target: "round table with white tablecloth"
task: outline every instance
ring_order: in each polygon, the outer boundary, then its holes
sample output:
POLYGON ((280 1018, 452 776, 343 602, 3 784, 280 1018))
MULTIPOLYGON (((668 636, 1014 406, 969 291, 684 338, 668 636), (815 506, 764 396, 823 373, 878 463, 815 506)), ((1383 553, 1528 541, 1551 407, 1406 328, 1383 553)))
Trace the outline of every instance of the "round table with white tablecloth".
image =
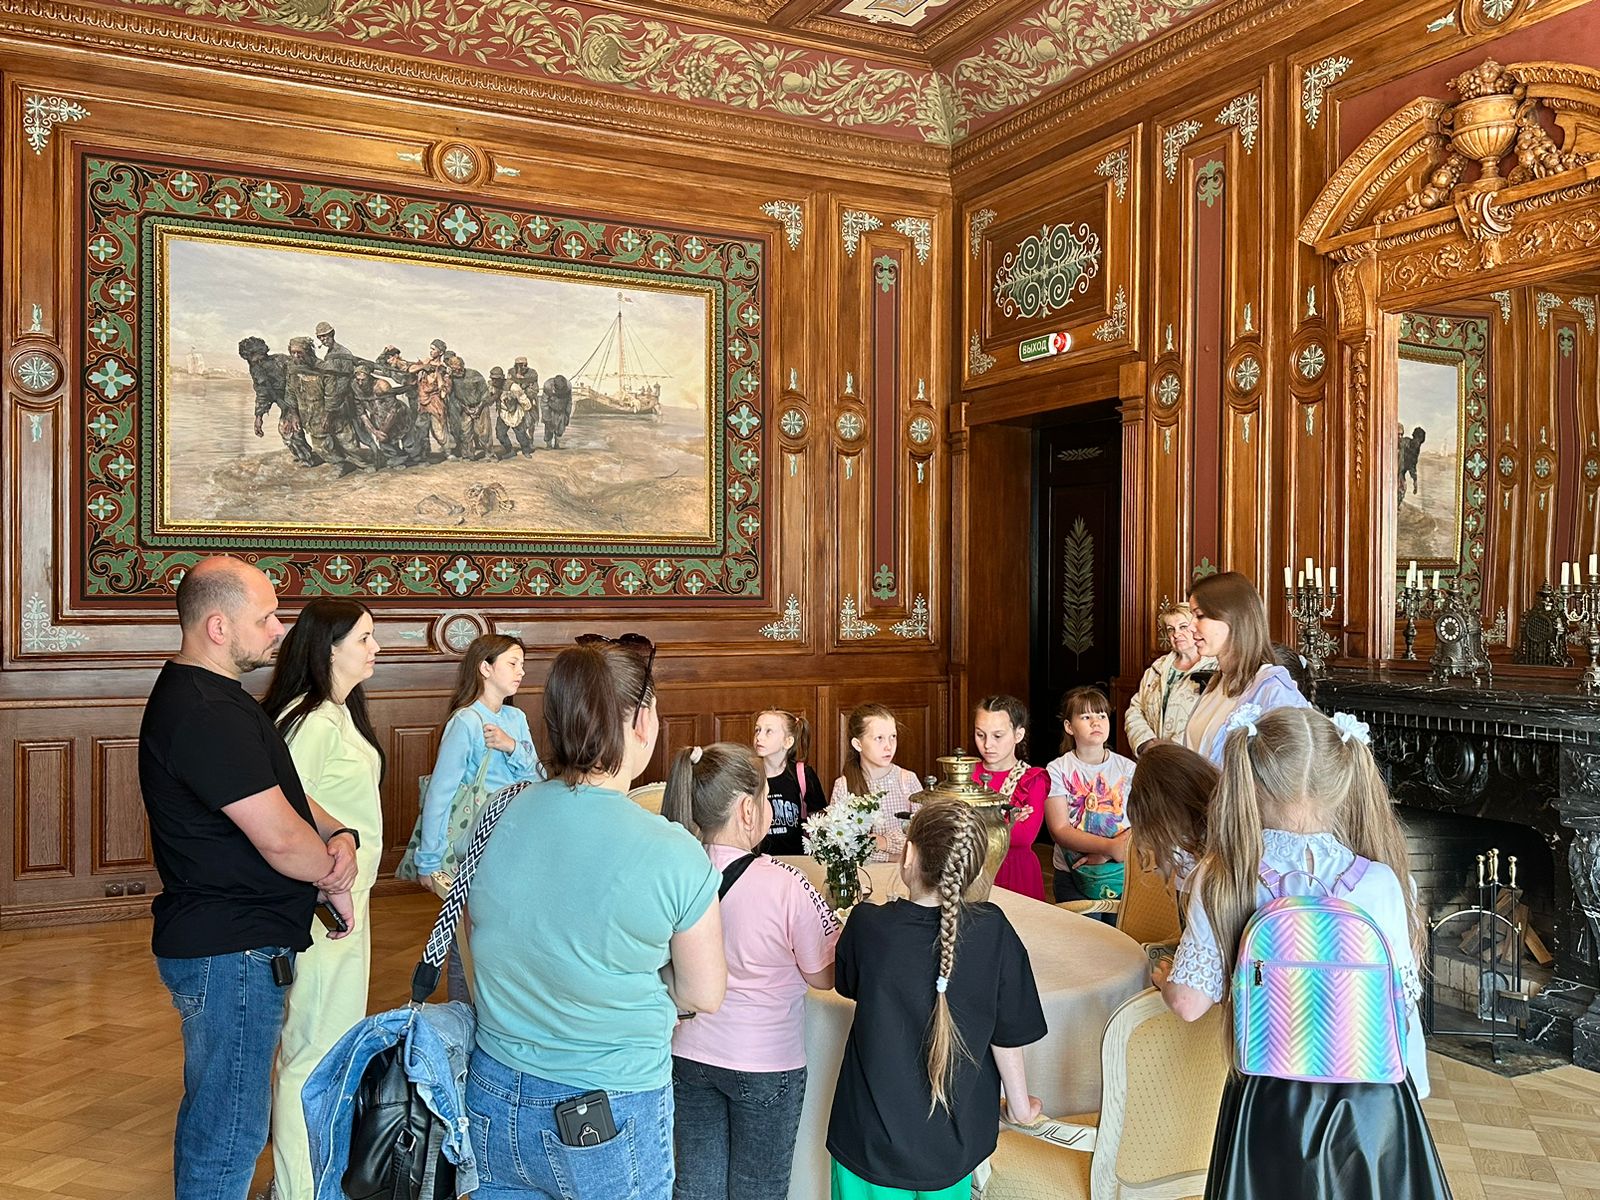
MULTIPOLYGON (((1050 1033, 1024 1052, 1030 1091, 1041 1098, 1046 1114, 1061 1116, 1097 1111, 1101 1102, 1100 1044, 1109 1016, 1118 1006, 1148 985, 1148 959, 1139 945, 1108 925, 1004 889, 996 889, 990 898, 1002 908, 1028 952, 1050 1033)), ((831 991, 810 990, 806 1004, 807 1089, 797 1141, 789 1200, 828 1200, 829 1176, 826 1134, 836 1081, 855 1004, 831 991)), ((896 863, 867 865, 873 903, 907 896, 896 863)), ((825 885, 825 869, 809 856, 782 859, 803 871, 820 891, 825 885)))

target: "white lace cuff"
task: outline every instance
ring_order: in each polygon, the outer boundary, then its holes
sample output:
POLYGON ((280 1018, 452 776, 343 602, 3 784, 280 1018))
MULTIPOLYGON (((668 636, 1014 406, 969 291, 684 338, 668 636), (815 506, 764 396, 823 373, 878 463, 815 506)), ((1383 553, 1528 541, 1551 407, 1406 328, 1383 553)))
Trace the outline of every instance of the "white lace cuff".
POLYGON ((1400 968, 1402 987, 1407 1000, 1413 1005, 1419 1005, 1423 992, 1418 971, 1415 966, 1405 965, 1400 968))
POLYGON ((1180 943, 1169 978, 1170 982, 1182 984, 1202 993, 1214 1003, 1220 1003, 1224 996, 1226 985, 1226 974, 1220 954, 1214 946, 1199 943, 1192 939, 1185 939, 1180 943))

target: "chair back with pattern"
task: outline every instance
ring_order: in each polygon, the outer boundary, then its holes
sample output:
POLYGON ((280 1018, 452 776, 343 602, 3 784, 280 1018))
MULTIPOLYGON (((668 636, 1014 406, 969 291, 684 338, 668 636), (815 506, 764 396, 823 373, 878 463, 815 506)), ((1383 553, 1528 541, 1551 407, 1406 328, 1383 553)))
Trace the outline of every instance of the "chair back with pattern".
POLYGON ((1178 942, 1181 932, 1178 915, 1178 904, 1173 884, 1156 872, 1142 869, 1138 854, 1130 853, 1125 866, 1124 890, 1117 920, 1117 928, 1142 945, 1178 942))
POLYGON ((1151 988, 1123 1004, 1110 1018, 1102 1047, 1102 1108, 1091 1176, 1091 1195, 1094 1199, 1201 1196, 1211 1154, 1222 1091, 1232 1065, 1221 1029, 1221 1007, 1214 1007, 1198 1021, 1186 1022, 1169 1010, 1158 991, 1151 988))

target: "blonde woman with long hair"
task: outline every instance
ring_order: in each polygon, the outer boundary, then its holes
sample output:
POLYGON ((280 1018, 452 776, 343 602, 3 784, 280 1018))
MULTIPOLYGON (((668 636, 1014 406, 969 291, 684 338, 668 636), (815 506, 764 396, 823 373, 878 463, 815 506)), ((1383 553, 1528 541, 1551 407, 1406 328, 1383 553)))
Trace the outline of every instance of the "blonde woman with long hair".
POLYGON ((978 811, 960 801, 938 800, 924 805, 910 821, 900 869, 910 900, 854 908, 837 945, 834 985, 857 1004, 836 1087, 826 1143, 832 1160, 832 1200, 967 1200, 973 1172, 996 1148, 1002 1086, 1014 1120, 1030 1124, 1041 1115, 1041 1101, 1029 1095, 1021 1050, 1048 1032, 1026 950, 1000 908, 992 903, 967 903, 962 897, 983 868, 988 832, 978 811))
POLYGON ((1235 710, 1247 703, 1266 713, 1281 707, 1309 707, 1289 672, 1278 664, 1270 638, 1264 604, 1258 590, 1244 575, 1230 571, 1203 578, 1193 588, 1188 602, 1194 618, 1194 643, 1200 654, 1216 658, 1216 671, 1202 692, 1179 741, 1220 766, 1223 743, 1222 731, 1235 710))
MULTIPOLYGON (((1218 1003, 1232 1009, 1228 984, 1247 922, 1274 894, 1264 880, 1277 880, 1277 895, 1333 895, 1362 911, 1383 934, 1406 997, 1405 1079, 1398 1083, 1316 1082, 1258 1074, 1232 1074, 1224 1092, 1207 1183, 1206 1200, 1257 1200, 1268 1195, 1310 1200, 1436 1200, 1450 1195, 1419 1101, 1428 1094, 1426 1050, 1417 1005, 1426 932, 1413 898, 1404 833, 1366 743, 1366 726, 1345 713, 1331 719, 1313 710, 1282 709, 1263 715, 1243 709, 1225 732, 1222 777, 1208 815, 1207 848, 1194 878, 1187 924, 1171 969, 1158 968, 1154 979, 1175 1014, 1193 1021, 1218 1003)), ((1301 1015, 1306 1034, 1350 1017, 1349 1013, 1313 1010, 1301 1015)))

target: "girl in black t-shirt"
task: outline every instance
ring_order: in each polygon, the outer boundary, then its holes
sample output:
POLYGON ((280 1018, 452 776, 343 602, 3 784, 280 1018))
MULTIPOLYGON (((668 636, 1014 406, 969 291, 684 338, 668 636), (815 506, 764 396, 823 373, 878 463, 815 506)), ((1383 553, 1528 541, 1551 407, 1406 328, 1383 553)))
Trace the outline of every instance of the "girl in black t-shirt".
POLYGON ((772 807, 772 826, 760 850, 767 855, 803 855, 802 825, 804 819, 825 807, 826 801, 818 776, 806 761, 810 737, 809 724, 805 718, 785 710, 773 709, 757 713, 753 739, 754 750, 762 760, 767 779, 769 799, 772 807))
POLYGON ((900 871, 911 900, 853 908, 836 950, 836 989, 858 1002, 836 1089, 826 1144, 832 1160, 832 1200, 955 1200, 967 1197, 972 1173, 996 1148, 1002 1085, 1014 1120, 1027 1125, 1039 1119, 1041 1102, 1028 1094, 1021 1048, 1044 1037, 1047 1030, 1027 953, 1001 909, 992 903, 966 903, 963 897, 982 869, 987 849, 987 826, 979 812, 961 801, 937 800, 922 806, 909 825, 900 871))

